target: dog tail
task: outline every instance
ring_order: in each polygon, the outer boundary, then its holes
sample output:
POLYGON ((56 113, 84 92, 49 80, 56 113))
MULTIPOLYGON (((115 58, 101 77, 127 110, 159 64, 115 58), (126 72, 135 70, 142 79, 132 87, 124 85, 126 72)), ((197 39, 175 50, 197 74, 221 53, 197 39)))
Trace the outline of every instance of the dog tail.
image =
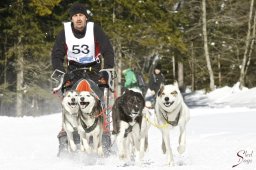
POLYGON ((162 140, 162 150, 165 155, 166 152, 166 148, 163 138, 162 140))

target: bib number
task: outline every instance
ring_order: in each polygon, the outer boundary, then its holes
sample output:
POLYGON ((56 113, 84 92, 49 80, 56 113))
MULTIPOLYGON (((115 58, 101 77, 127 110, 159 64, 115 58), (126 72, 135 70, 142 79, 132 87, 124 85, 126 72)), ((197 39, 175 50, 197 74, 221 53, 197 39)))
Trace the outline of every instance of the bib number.
POLYGON ((81 53, 86 54, 88 54, 90 52, 89 47, 88 45, 84 44, 80 46, 78 45, 73 45, 72 49, 72 53, 77 54, 81 53))

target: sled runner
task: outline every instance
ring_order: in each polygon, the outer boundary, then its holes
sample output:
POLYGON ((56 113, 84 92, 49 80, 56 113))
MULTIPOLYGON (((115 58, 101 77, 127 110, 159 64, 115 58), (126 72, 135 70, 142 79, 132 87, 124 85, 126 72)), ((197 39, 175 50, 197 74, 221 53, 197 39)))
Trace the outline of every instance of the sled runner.
MULTIPOLYGON (((114 80, 116 76, 114 69, 102 69, 99 74, 102 74, 108 77, 106 84, 100 84, 96 83, 89 78, 88 72, 95 71, 90 67, 86 67, 82 68, 78 68, 68 73, 65 73, 59 70, 55 70, 51 76, 51 79, 55 81, 57 85, 53 90, 53 94, 57 95, 62 99, 66 92, 70 90, 74 90, 78 92, 78 93, 82 91, 87 91, 93 93, 100 100, 102 109, 101 113, 104 119, 104 125, 103 127, 104 131, 102 139, 104 154, 108 155, 110 152, 111 143, 110 134, 111 109, 114 102, 114 80), (82 73, 83 77, 75 82, 71 82, 66 80, 65 81, 67 74, 71 75, 76 72, 82 73)), ((62 156, 65 153, 69 153, 68 144, 67 134, 64 129, 58 134, 59 144, 59 149, 58 156, 62 156)), ((74 143, 80 148, 80 137, 77 130, 73 132, 74 143)))

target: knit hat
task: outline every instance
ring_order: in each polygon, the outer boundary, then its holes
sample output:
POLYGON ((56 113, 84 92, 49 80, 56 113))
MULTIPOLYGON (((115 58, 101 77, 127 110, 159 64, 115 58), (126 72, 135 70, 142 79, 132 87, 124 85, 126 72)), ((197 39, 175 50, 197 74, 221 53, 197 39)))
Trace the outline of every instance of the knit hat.
POLYGON ((155 69, 161 70, 161 68, 162 68, 160 63, 157 63, 155 67, 155 69))
POLYGON ((81 13, 85 15, 87 17, 88 17, 86 5, 81 3, 77 3, 79 2, 75 3, 74 3, 69 10, 69 16, 71 17, 76 14, 81 13))

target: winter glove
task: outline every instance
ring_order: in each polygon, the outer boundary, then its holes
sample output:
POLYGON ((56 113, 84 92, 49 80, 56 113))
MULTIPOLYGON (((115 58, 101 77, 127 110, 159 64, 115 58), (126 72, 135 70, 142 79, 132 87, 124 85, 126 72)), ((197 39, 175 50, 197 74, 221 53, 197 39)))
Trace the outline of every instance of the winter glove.
POLYGON ((154 96, 155 95, 155 91, 153 90, 150 91, 151 96, 154 96))
POLYGON ((63 80, 64 84, 68 81, 72 81, 74 79, 75 75, 71 72, 67 72, 66 74, 65 72, 64 78, 64 82, 63 80))

